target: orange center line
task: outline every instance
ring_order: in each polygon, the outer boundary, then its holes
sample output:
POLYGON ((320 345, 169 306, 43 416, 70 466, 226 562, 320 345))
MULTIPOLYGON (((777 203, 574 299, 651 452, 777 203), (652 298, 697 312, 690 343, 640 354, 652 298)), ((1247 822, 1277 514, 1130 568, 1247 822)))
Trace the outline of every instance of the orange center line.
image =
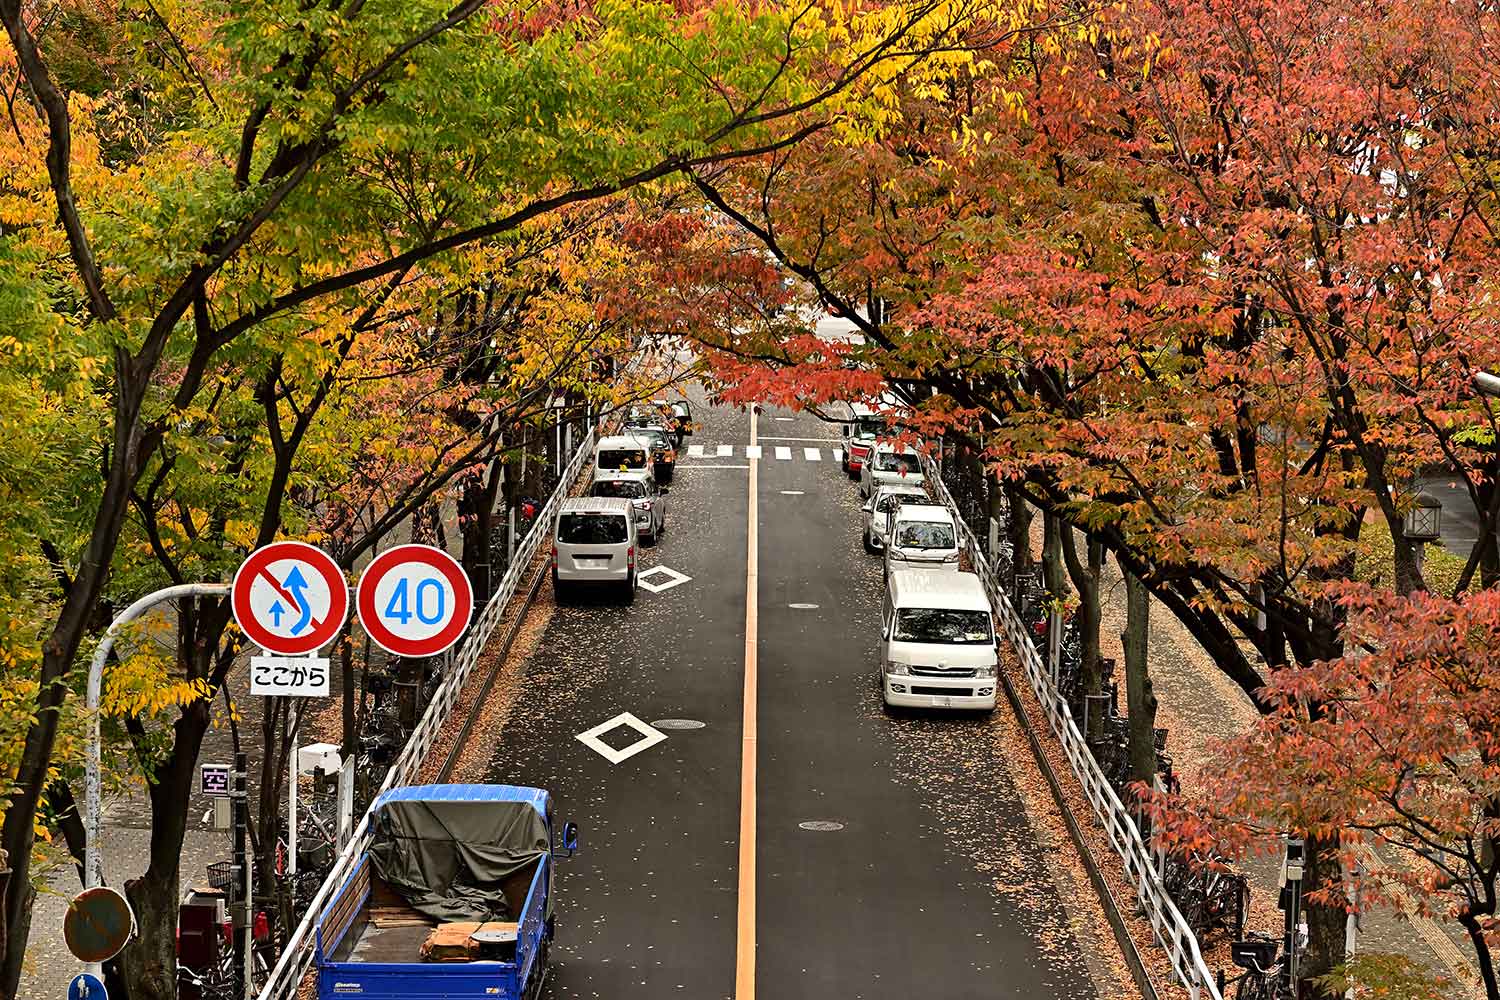
MULTIPOLYGON (((758 582, 758 460, 750 459, 748 475, 747 589, 746 594, 739 844, 738 861, 738 896, 735 1000, 755 1000, 756 908, 757 674, 758 582)), ((753 404, 750 408, 750 444, 756 445, 756 410, 753 404)))

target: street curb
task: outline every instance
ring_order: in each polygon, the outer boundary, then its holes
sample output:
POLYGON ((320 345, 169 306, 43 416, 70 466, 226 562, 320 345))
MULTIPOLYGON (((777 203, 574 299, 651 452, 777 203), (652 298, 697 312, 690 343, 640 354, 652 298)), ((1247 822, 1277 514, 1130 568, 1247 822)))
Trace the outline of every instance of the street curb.
POLYGON ((1131 975, 1144 1000, 1160 1000, 1156 987, 1144 965, 1135 941, 1125 924, 1116 900, 1084 839, 1082 831, 1064 795, 1059 781, 1044 750, 1028 715, 1004 667, 1000 666, 997 671, 1011 708, 1020 722, 1035 759, 1047 783, 1079 856, 1089 876, 1117 942, 1130 969, 1131 975))

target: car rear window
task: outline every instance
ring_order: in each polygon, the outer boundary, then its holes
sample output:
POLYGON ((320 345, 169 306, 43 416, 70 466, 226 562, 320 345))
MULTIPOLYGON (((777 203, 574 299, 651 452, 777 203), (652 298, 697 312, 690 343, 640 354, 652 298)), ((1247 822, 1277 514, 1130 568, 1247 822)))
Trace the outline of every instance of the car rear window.
POLYGON ((646 497, 646 492, 644 484, 638 481, 628 480, 607 480, 593 483, 592 495, 598 497, 610 497, 630 499, 636 499, 646 497))
POLYGON ((988 644, 992 640, 989 614, 981 611, 934 609, 903 609, 898 614, 893 638, 898 641, 947 644, 988 644))
POLYGON ((643 469, 647 463, 646 450, 639 448, 631 449, 609 449, 601 450, 598 454, 598 467, 602 469, 643 469))
POLYGON ((559 541, 565 544, 588 545, 619 544, 628 540, 628 521, 622 514, 608 513, 565 513, 560 516, 557 536, 559 541))

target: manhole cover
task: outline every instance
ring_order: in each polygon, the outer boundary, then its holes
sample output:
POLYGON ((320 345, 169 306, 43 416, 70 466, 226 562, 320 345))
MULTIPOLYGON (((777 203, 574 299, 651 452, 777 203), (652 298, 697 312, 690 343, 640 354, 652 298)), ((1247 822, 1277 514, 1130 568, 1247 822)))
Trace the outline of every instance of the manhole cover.
POLYGON ((704 728, 706 724, 702 721, 689 719, 663 719, 652 722, 652 726, 658 729, 667 730, 694 730, 704 728))
POLYGON ((810 609, 815 609, 819 608, 819 605, 815 603, 792 603, 787 606, 792 609, 797 609, 801 610, 810 609))
POLYGON ((798 824, 801 829, 816 832, 834 832, 844 829, 844 824, 839 822, 827 820, 813 820, 811 821, 805 821, 798 824))

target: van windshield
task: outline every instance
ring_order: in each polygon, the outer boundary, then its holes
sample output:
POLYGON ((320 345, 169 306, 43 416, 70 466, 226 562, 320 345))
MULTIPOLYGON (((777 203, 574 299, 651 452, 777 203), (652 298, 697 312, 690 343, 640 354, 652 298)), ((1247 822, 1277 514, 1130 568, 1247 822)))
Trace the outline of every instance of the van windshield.
POLYGON ((898 613, 893 639, 900 641, 943 644, 987 644, 991 642, 990 618, 988 613, 980 611, 937 609, 903 609, 898 613))
POLYGON ((628 531, 628 520, 621 514, 565 513, 560 516, 557 535, 558 541, 565 544, 588 545, 619 544, 627 541, 628 531))
POLYGON ((920 549, 953 549, 956 544, 953 526, 947 523, 931 522, 907 522, 902 524, 898 533, 897 544, 902 547, 920 549))
POLYGON ((900 471, 907 474, 920 473, 921 469, 919 458, 915 455, 885 452, 877 454, 874 464, 874 470, 888 472, 900 471))
POLYGON ((629 449, 606 449, 599 451, 597 462, 600 469, 612 470, 621 468, 632 469, 644 469, 647 461, 646 450, 639 448, 629 449))
POLYGON ((598 497, 610 497, 630 499, 637 499, 646 497, 645 483, 635 480, 606 480, 593 483, 592 495, 598 497))

